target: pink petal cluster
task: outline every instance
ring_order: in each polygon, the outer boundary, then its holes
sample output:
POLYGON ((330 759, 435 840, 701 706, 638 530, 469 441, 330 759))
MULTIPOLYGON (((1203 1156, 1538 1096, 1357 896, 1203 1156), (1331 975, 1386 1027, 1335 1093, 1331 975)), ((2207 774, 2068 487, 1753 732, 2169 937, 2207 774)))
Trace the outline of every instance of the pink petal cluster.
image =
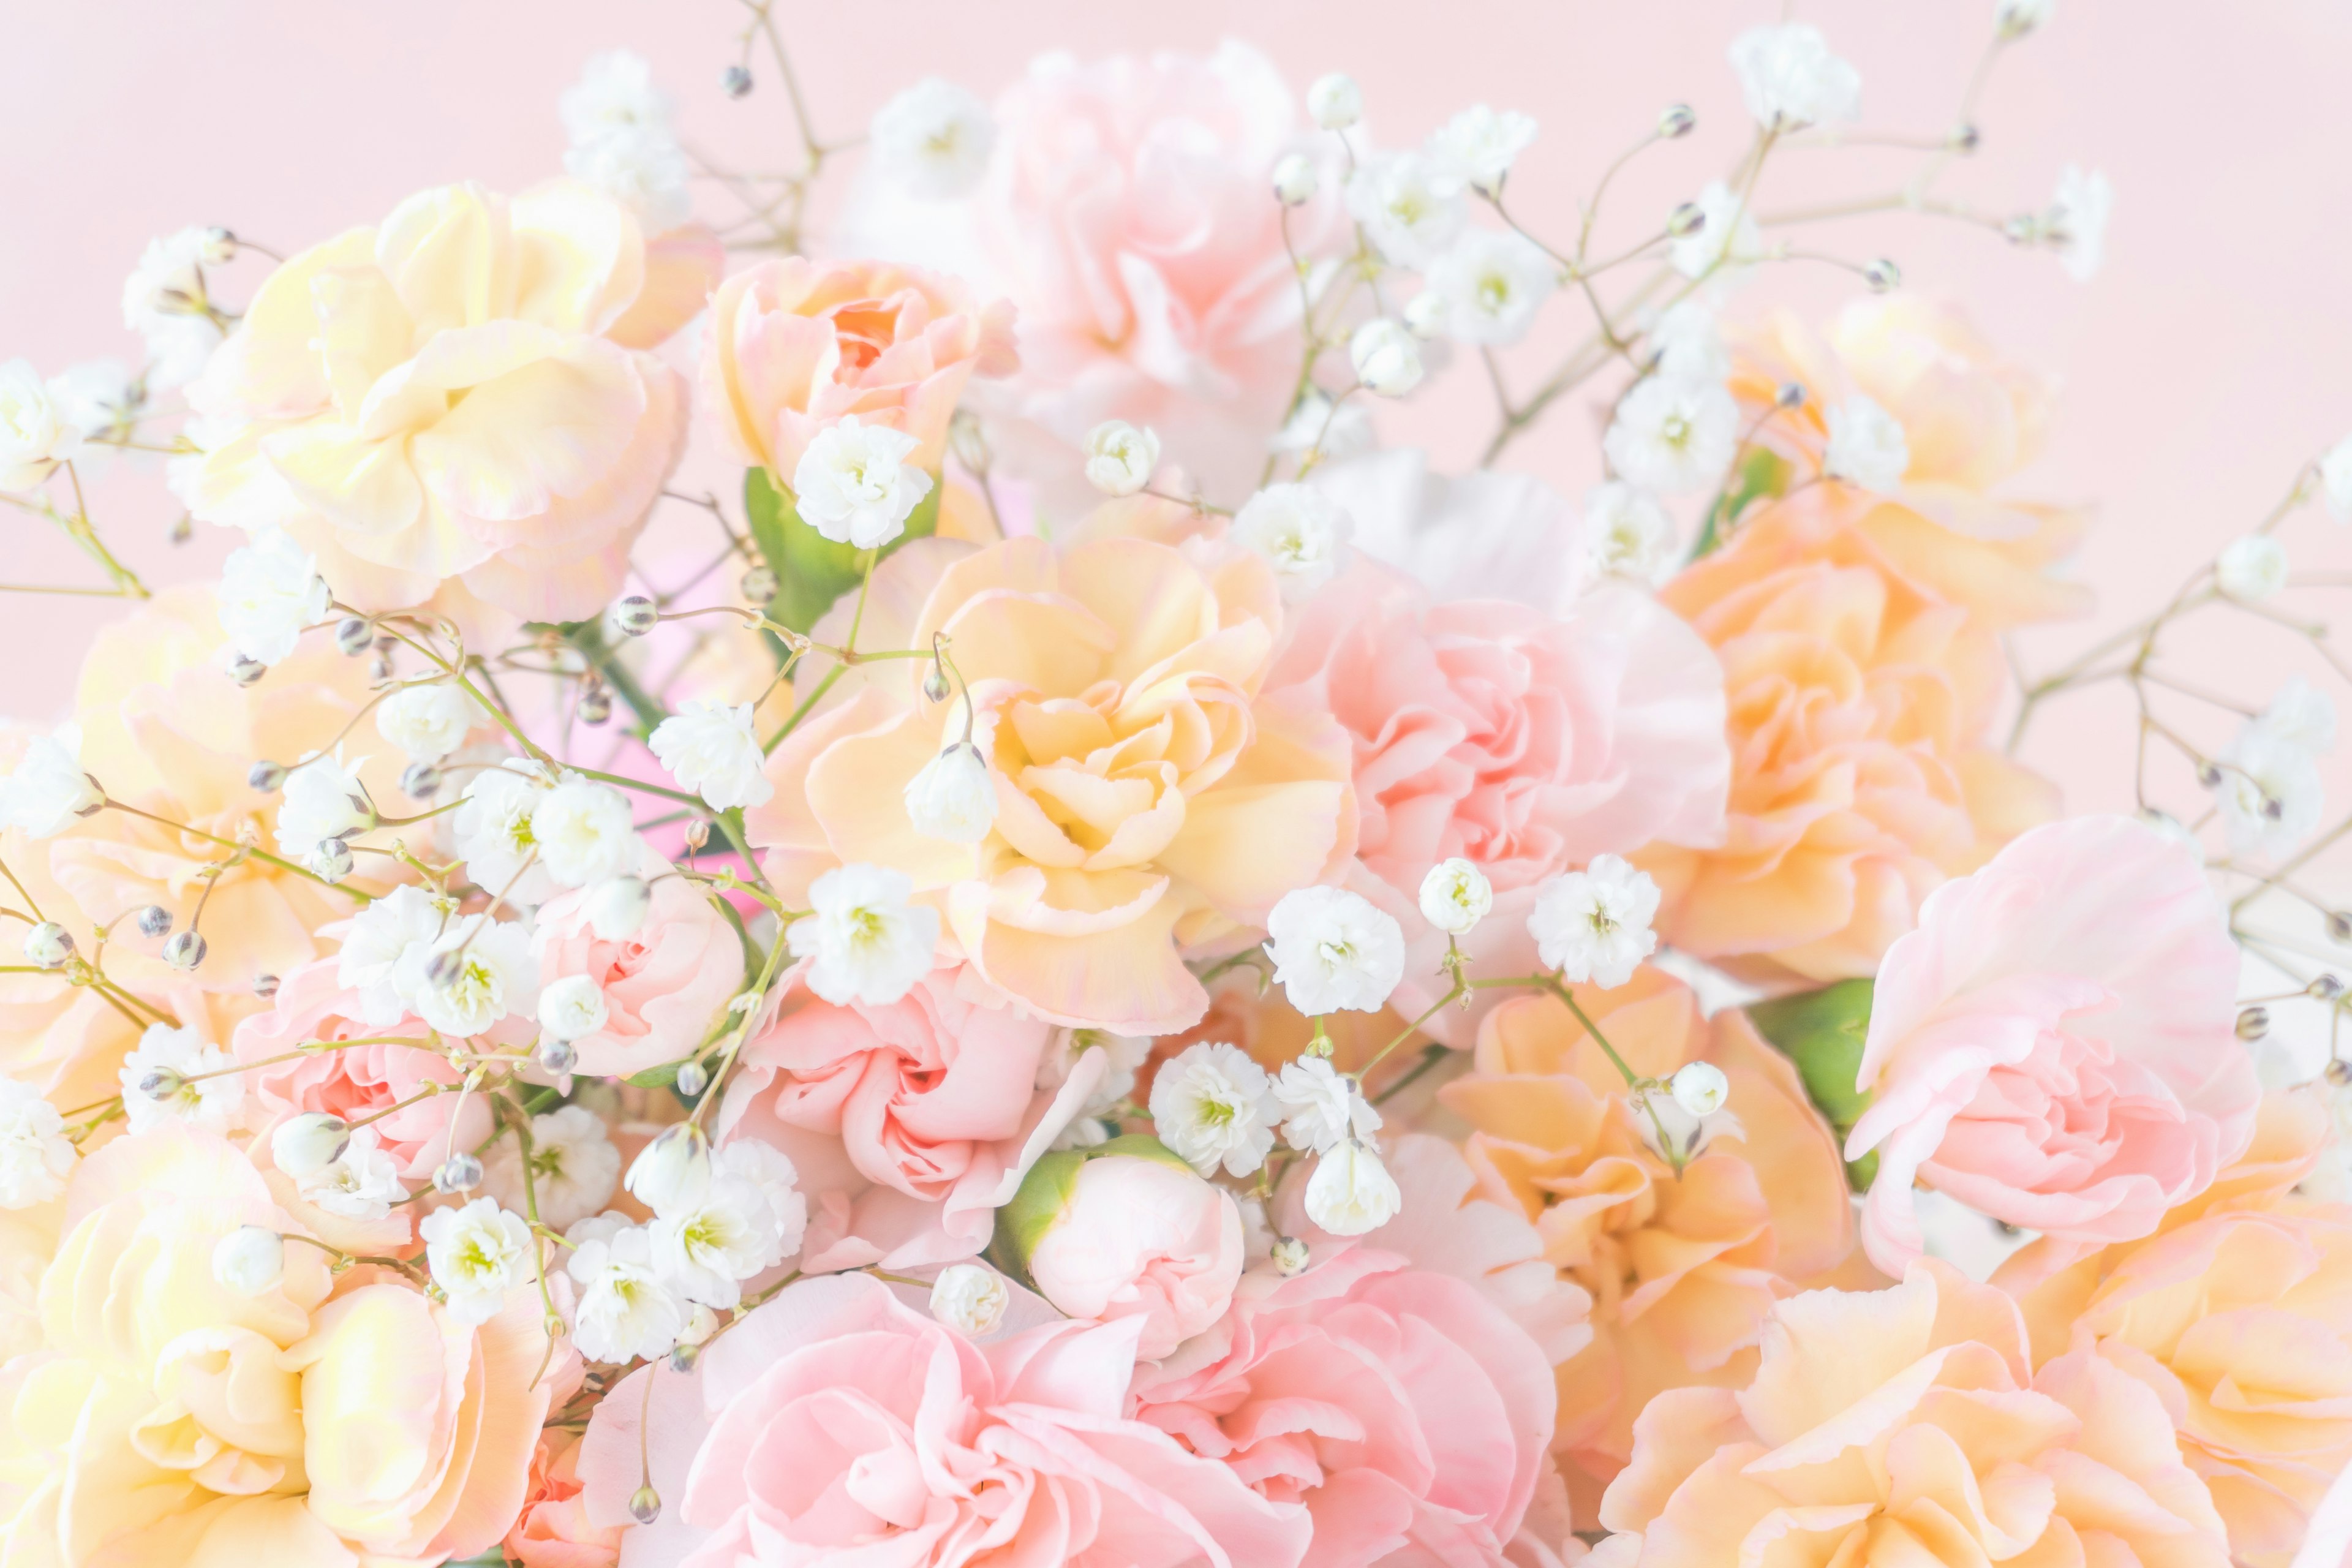
POLYGON ((1173 1160, 1108 1156, 1087 1161, 1076 1173, 1062 1213, 1032 1249, 1027 1266, 1041 1295, 1071 1318, 1107 1322, 1133 1318, 1141 1323, 1136 1354, 1143 1361, 1156 1361, 1215 1324, 1232 1302, 1244 1265, 1244 1237, 1240 1213, 1232 1196, 1173 1160))
POLYGON ((604 1027, 574 1042, 581 1073, 626 1077, 683 1058, 699 1045, 718 1013, 737 992, 744 977, 742 949, 733 929, 698 886, 664 874, 668 864, 649 853, 641 873, 650 884, 650 902, 643 925, 626 939, 599 937, 591 923, 594 888, 561 893, 540 909, 532 943, 545 978, 585 974, 602 988, 608 1016, 604 1027))
POLYGON ((1879 1268, 1897 1272, 1922 1247, 1912 1195, 1915 1181, 1940 1189, 1982 1214, 2085 1249, 2152 1233, 2167 1210, 2202 1192, 2252 1139, 2260 1090, 2251 1058, 2232 1031, 2239 958, 2200 868, 2184 847, 2129 818, 2089 816, 2046 826, 2020 836, 1980 871, 1940 887, 1923 904, 1917 929, 1892 944, 1880 973, 1858 1083, 1875 1097, 1847 1141, 1849 1160, 1877 1149, 1881 1163, 1862 1216, 1864 1245, 1879 1268))
POLYGON ((853 1276, 807 1281, 750 1314, 709 1347, 691 1378, 641 1369, 596 1407, 579 1461, 593 1521, 621 1526, 641 1479, 641 1440, 665 1507, 661 1520, 630 1537, 631 1568, 795 1568, 822 1562, 931 1568, 982 1563, 1030 1565, 1211 1564, 1214 1568, 1291 1568, 1304 1560, 1311 1523, 1304 1510, 1260 1496, 1227 1466, 1196 1453, 1125 1410, 1139 1322, 1053 1322, 977 1345, 900 1301, 878 1280, 853 1276))

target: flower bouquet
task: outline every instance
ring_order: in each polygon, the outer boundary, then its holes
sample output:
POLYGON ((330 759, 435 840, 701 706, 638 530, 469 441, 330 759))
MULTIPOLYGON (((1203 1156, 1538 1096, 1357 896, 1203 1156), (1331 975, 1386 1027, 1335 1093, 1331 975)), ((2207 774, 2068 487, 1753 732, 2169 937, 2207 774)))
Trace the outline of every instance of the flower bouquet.
POLYGON ((2215 692, 2167 662, 2178 622, 2227 615, 2344 669, 2293 595, 2283 534, 2313 502, 2352 516, 2352 442, 2309 462, 2272 512, 2145 619, 2040 674, 2018 669, 2009 634, 2087 606, 2065 566, 2084 514, 2014 492, 2052 412, 2052 384, 1834 237, 1865 211, 1979 227, 2088 279, 2101 263, 2107 183, 2069 167, 2047 203, 1989 213, 1947 195, 1989 72, 2050 20, 2049 0, 2000 0, 1948 129, 1864 133, 1859 72, 1801 20, 1756 26, 1728 47, 1747 109, 1718 178, 1662 214, 1609 195, 1619 170, 1703 129, 1680 105, 1634 129, 1567 233, 1521 223, 1507 194, 1537 119, 1475 104, 1417 142, 1374 136, 1349 77, 1294 91, 1258 53, 1041 60, 992 98, 927 79, 846 139, 812 123, 771 0, 750 0, 724 93, 789 104, 798 148, 780 168, 722 168, 689 153, 643 60, 604 54, 563 99, 564 174, 511 195, 461 183, 281 255, 225 227, 157 239, 125 288, 141 369, 0 367, 0 492, 81 546, 89 580, 38 586, 132 602, 95 634, 69 717, 0 734, 0 1563, 16 1565, 1045 1568, 1716 1568, 1726 1563, 2336 1568, 2352 1534, 2352 1094, 2335 1042, 2352 919, 2311 896, 2335 708, 2322 685, 2215 692), (110 546, 82 476, 151 453, 193 527, 238 531, 218 578, 152 590, 110 546), (2051 702, 2121 687, 2137 705, 2136 798, 2071 816, 2014 752, 2051 702), (1794 151, 1909 148, 1900 184, 1794 208, 1774 188, 1794 151), (1607 479, 1575 505, 1503 463, 1584 406, 1607 479), (1403 437, 1419 408, 1486 399, 1495 416, 1483 463, 1445 473, 1403 437), (1853 298, 1820 324, 1759 302, 1785 266, 1842 268, 1853 298), (1577 335, 1532 378, 1524 352, 1543 323, 1577 335))

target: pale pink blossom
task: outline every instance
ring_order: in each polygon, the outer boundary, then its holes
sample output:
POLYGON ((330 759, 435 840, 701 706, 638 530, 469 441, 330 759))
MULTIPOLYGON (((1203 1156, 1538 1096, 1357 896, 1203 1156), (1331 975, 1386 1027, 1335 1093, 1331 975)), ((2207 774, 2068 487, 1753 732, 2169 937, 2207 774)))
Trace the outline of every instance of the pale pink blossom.
POLYGON ((567 891, 541 907, 532 942, 543 981, 585 974, 601 988, 606 1013, 604 1026, 572 1042, 579 1053, 578 1072, 626 1077, 683 1058, 700 1044, 744 979, 742 950, 733 929, 697 884, 662 874, 667 865, 649 852, 639 871, 651 887, 650 905, 645 921, 626 938, 610 941, 597 934, 593 920, 599 886, 567 891))
POLYGON ((1032 1247, 1027 1264, 1039 1293, 1071 1317, 1104 1321, 1136 1318, 1144 1322, 1136 1354, 1155 1361, 1216 1322, 1229 1306, 1244 1264, 1244 1235, 1234 1197, 1176 1160, 1118 1154, 1087 1160, 1079 1166, 1062 1212, 1032 1247))
POLYGON ((2238 957, 2204 875, 2187 849, 2129 818, 2096 815, 2050 824, 2018 837, 1981 870, 1941 886, 1922 905, 1917 928, 1891 945, 1880 971, 1858 1084, 1875 1097, 1847 1141, 1849 1160, 1877 1149, 1881 1163, 1862 1216, 1864 1245, 1880 1268, 1897 1274, 1923 1246, 1913 1186, 1922 1182, 1994 1218, 2036 1232, 2075 1253, 2150 1234, 2168 1210, 2200 1194, 2251 1140, 2260 1088, 2250 1055, 2232 1031, 2238 957))

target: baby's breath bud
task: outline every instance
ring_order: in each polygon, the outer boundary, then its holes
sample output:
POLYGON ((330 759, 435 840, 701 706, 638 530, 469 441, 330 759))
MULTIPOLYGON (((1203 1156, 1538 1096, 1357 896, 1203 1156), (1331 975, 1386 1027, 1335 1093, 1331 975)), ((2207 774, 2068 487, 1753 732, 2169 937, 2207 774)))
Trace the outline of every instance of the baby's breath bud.
POLYGON ((753 79, 748 68, 739 63, 726 67, 721 78, 722 91, 730 99, 742 99, 752 90, 753 79))
POLYGON ((368 677, 371 686, 382 686, 392 681, 394 678, 394 668, 389 654, 379 650, 370 662, 368 677))
POLYGON ((338 624, 335 633, 336 645, 347 657, 356 657, 368 651, 373 643, 373 630, 366 620, 358 616, 348 616, 338 624))
POLYGON ((709 1086, 709 1069, 699 1061, 689 1060, 679 1067, 676 1079, 676 1088, 679 1094, 689 1099, 699 1097, 709 1086))
POLYGON ((179 1070, 169 1067, 157 1067, 142 1076, 138 1085, 139 1091, 148 1099, 160 1102, 167 1100, 179 1093, 187 1080, 179 1070))
POLYGON ((200 932, 191 929, 173 935, 164 945, 163 956, 173 968, 185 972, 194 971, 203 963, 208 952, 208 944, 200 932))
POLYGON ((1311 199, 1316 193, 1318 182, 1316 168, 1312 161, 1303 153, 1292 153, 1279 160, 1273 170, 1273 188, 1278 201, 1285 206, 1297 206, 1311 199))
POLYGON ((926 677, 922 686, 923 694, 927 700, 936 703, 945 700, 950 693, 950 684, 944 670, 935 663, 926 677))
POLYGON ((1786 409, 1801 407, 1806 400, 1806 390, 1801 383, 1791 381, 1780 384, 1776 390, 1775 402, 1778 406, 1786 409))
POLYGON ((688 849, 698 853, 707 847, 710 835, 710 824, 708 818, 695 818, 686 825, 683 834, 684 842, 688 849))
POLYGON ((480 1184, 483 1178, 483 1168, 481 1161, 470 1152, 459 1152, 450 1155, 433 1173, 433 1186, 441 1193, 451 1194, 470 1190, 480 1184))
POLYGON ((136 919, 137 928, 142 935, 152 939, 159 939, 167 935, 173 927, 173 918, 170 910, 159 905, 151 904, 139 910, 136 919))
POLYGON ((2307 988, 2308 994, 2317 999, 2332 1000, 2341 995, 2344 990, 2343 981, 2332 973, 2323 973, 2312 981, 2307 988))
POLYGON ((1306 101, 1310 117, 1326 131, 1346 131, 1360 120, 1362 110, 1362 100, 1359 85, 1347 74, 1333 72, 1319 78, 1308 87, 1306 101))
POLYGON ((2266 1007, 2257 1005, 2245 1008, 2238 1014, 2234 1030, 2240 1039, 2250 1043, 2263 1038, 2269 1031, 2270 1017, 2266 1007))
POLYGON ((2222 770, 2212 762, 2200 762, 2197 767, 2197 778, 2200 786, 2210 791, 2220 788, 2223 781, 2222 770))
POLYGON ((615 602, 611 613, 612 623, 624 634, 632 637, 642 637, 653 630, 659 618, 659 610, 651 598, 640 595, 631 595, 615 602))
POLYGON ((1286 1237, 1274 1241, 1270 1257, 1279 1273, 1286 1278, 1293 1278, 1304 1272, 1309 1264, 1309 1247, 1306 1242, 1298 1238, 1286 1237))
POLYGON ((426 966, 426 979, 436 987, 446 987, 457 980, 463 969, 464 956, 458 949, 451 948, 435 953, 426 966))
POLYGON ((1892 259, 1883 258, 1871 260, 1864 267, 1862 275, 1869 288, 1874 292, 1885 293, 1900 287, 1902 276, 1899 267, 1892 259))
POLYGON ((1949 144, 1954 151, 1965 154, 1971 154, 1978 151, 1981 144, 1981 135, 1979 128, 1972 123, 1963 123, 1955 127, 1949 136, 1949 144))
POLYGON ((570 1042, 547 1037, 541 1041, 536 1053, 536 1058, 540 1066, 550 1072, 561 1075, 572 1072, 575 1068, 578 1058, 577 1048, 570 1042))
POLYGON ((65 927, 55 921, 43 921, 31 928, 25 940, 24 952, 29 960, 43 969, 52 969, 61 966, 74 952, 74 939, 65 927))
POLYGON ((582 723, 591 726, 601 726, 610 719, 613 709, 613 699, 610 689, 601 682, 583 686, 575 707, 576 716, 582 723))
POLYGON ((252 983, 252 990, 257 996, 264 1000, 273 999, 279 987, 279 977, 274 973, 264 972, 256 974, 252 983))
POLYGON ((1670 213, 1666 222, 1666 231, 1672 237, 1682 238, 1698 233, 1706 226, 1706 214, 1695 202, 1677 205, 1670 213))
POLYGON ((673 1346, 669 1354, 669 1365, 673 1371, 682 1373, 691 1373, 698 1360, 699 1346, 680 1342, 673 1346))
POLYGON ((2341 910, 2332 910, 2327 914, 2326 923, 2329 938, 2340 943, 2352 943, 2352 913, 2341 910))
POLYGON ((772 568, 763 563, 753 565, 743 574, 740 585, 744 599, 752 605, 764 606, 775 597, 780 586, 779 577, 772 568))
POLYGON ((432 763, 411 763, 401 774, 400 784, 403 793, 411 798, 420 800, 429 799, 436 794, 443 781, 443 775, 439 768, 432 763))
POLYGON ((2340 1088, 2352 1084, 2352 1064, 2338 1058, 2330 1060, 2325 1071, 2325 1075, 2330 1083, 2340 1088))
POLYGON ((167 541, 173 545, 184 545, 190 542, 194 535, 193 514, 184 513, 171 526, 167 533, 167 541))
POLYGON ((1657 135, 1663 139, 1678 139, 1688 134, 1696 126, 1696 113, 1687 104, 1675 103, 1663 111, 1657 123, 1657 135))
POLYGON ((631 1516, 641 1525, 651 1525, 659 1518, 662 1506, 660 1498, 651 1483, 640 1487, 629 1499, 627 1506, 631 1516))
POLYGON ((347 842, 340 837, 330 837, 320 841, 310 858, 310 868, 323 880, 331 883, 339 883, 351 875, 354 868, 354 857, 347 842))
POLYGON ((262 793, 274 793, 282 788, 288 771, 282 764, 264 759, 254 762, 247 773, 248 786, 262 793))
POLYGON ((239 687, 249 687, 258 682, 267 672, 267 667, 259 661, 240 654, 231 658, 226 667, 226 674, 239 687))

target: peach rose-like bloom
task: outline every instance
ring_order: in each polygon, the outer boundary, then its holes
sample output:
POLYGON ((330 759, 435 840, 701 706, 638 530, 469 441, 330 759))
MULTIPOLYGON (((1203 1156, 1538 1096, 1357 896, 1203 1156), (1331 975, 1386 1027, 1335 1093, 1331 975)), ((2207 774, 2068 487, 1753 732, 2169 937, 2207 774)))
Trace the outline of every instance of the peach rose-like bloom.
POLYGON ((1912 1191, 1921 1182, 1986 1215, 2084 1250, 2152 1233, 2167 1211, 2196 1195, 2249 1145, 2261 1091, 2251 1056, 2232 1032, 2239 957, 2200 867, 2184 847, 2127 817, 2085 816, 2034 828, 2006 847, 1982 870, 1937 889, 1923 905, 1918 929, 1892 944, 1879 976, 1857 1086, 1874 1096, 1847 1140, 1850 1159, 1877 1149, 1881 1161, 1863 1214, 1864 1242, 1880 1268, 1895 1273, 1922 1247, 1912 1191))
POLYGON ((1222 1568, 1294 1568, 1307 1550, 1310 1523, 1304 1509, 1263 1499, 1224 1465, 1195 1454, 1125 1411, 1139 1320, 1099 1325, 1060 1321, 975 1344, 865 1275, 800 1281, 708 1344, 692 1376, 635 1373, 595 1407, 579 1460, 593 1523, 625 1527, 644 1452, 665 1510, 655 1525, 627 1531, 627 1561, 649 1568, 777 1568, 860 1560, 903 1568, 953 1568, 961 1564, 1210 1564, 1222 1568))
POLYGON ((254 1296, 234 1293, 214 1279, 215 1247, 242 1224, 302 1235, 243 1155, 225 1141, 170 1126, 113 1142, 79 1166, 66 1197, 67 1228, 39 1288, 42 1349, 0 1367, 0 1537, 11 1557, 38 1563, 236 1564, 236 1568, 335 1568, 471 1557, 497 1543, 517 1513, 551 1391, 533 1378, 546 1350, 538 1300, 526 1289, 480 1329, 465 1326, 404 1279, 365 1265, 336 1277, 317 1247, 289 1244, 281 1281, 254 1296))
POLYGON ((1558 999, 1518 995, 1490 1012, 1481 1025, 1472 1071, 1441 1089, 1440 1100, 1472 1127, 1464 1149, 1485 1196, 1525 1213, 1542 1238, 1546 1258, 1592 1298, 1593 1344, 1559 1366, 1559 1452, 1587 1478, 1605 1482, 1630 1452, 1633 1417, 1657 1389, 1742 1376, 1769 1310, 1793 1285, 1839 1267, 1853 1247, 1850 1200, 1832 1134, 1808 1101, 1790 1064, 1763 1043, 1736 1010, 1705 1021, 1685 987, 1646 967, 1620 989, 1575 988, 1580 1003, 1636 1075, 1666 1079, 1689 1061, 1709 1061, 1727 1074, 1731 1122, 1719 1124, 1678 1174, 1660 1152, 1649 1118, 1628 1102, 1623 1078, 1558 999))
POLYGON ((1907 294, 1856 300, 1820 334, 1785 310, 1738 340, 1730 388, 1752 417, 1776 406, 1780 387, 1794 382, 1809 394, 1799 408, 1780 408, 1759 430, 1759 439, 1811 476, 1822 473, 1829 412, 1858 393, 1873 401, 1904 427, 1909 464, 1896 490, 1884 497, 1851 487, 1832 487, 1854 527, 1897 567, 1997 627, 2084 612, 2089 590, 2052 572, 2077 543, 2087 520, 2083 510, 2012 500, 1992 492, 2040 451, 2056 392, 2053 378, 2001 358, 1956 309, 1907 294))
POLYGON ((1660 1394, 1640 1418, 1633 1458, 1605 1495, 1600 1519, 1615 1532, 1592 1559, 1612 1568, 1717 1568, 1731 1563, 1833 1563, 1844 1568, 2001 1563, 2101 1565, 2105 1568, 2227 1568, 2231 1558, 2211 1496, 2174 1449, 2172 1425, 2156 1393, 2095 1354, 2068 1354, 2029 1375, 2025 1337, 2013 1302, 1936 1260, 1922 1260, 1889 1290, 1813 1290, 1777 1305, 1754 1377, 1741 1388, 1683 1388, 1660 1394))
POLYGON ((704 400, 728 448, 746 464, 764 468, 779 489, 788 486, 811 439, 847 414, 864 426, 896 429, 917 442, 908 462, 935 473, 943 460, 950 420, 971 375, 1003 376, 1018 367, 1012 343, 1012 307, 1002 300, 982 307, 969 287, 955 279, 877 261, 817 261, 797 257, 766 261, 729 278, 713 295, 705 330, 700 374, 704 400))
MULTIPOLYGON (((767 764, 775 797, 745 818, 771 877, 789 901, 834 864, 866 861, 908 874, 919 898, 936 904, 974 980, 1052 1022, 1138 1035, 1181 1030, 1202 1016, 1207 995, 1181 959, 1215 943, 1238 945, 1285 892, 1333 876, 1354 847, 1355 816, 1346 739, 1327 714, 1262 692, 1283 619, 1272 571, 1255 555, 1201 566, 1174 546, 1114 536, 1057 548, 1030 537, 978 549, 938 540, 898 551, 877 571, 859 637, 867 647, 927 647, 944 633, 979 718, 974 738, 990 764, 999 803, 992 832, 977 846, 925 837, 913 828, 905 787, 964 727, 961 694, 931 700, 920 660, 868 665, 836 686, 833 705, 785 740, 767 764)), ((839 605, 816 636, 838 647, 847 621, 839 605)))
POLYGON ((1396 1255, 1356 1246, 1286 1280, 1270 1268, 1252 1270, 1222 1321, 1160 1366, 1139 1368, 1132 1394, 1135 1417, 1169 1432, 1192 1452, 1222 1461, 1269 1500, 1304 1503, 1316 1526, 1309 1563, 1332 1565, 1381 1563, 1411 1547, 1430 1563, 1501 1563, 1549 1468, 1554 1398, 1549 1364, 1536 1343, 1478 1290, 1458 1279, 1410 1268, 1396 1255))
POLYGON ((732 927, 697 885, 667 874, 668 864, 650 855, 639 870, 651 886, 646 920, 635 933, 617 941, 602 938, 592 926, 594 887, 562 893, 541 907, 536 918, 532 944, 544 980, 584 974, 601 987, 608 1016, 603 1027, 575 1041, 578 1072, 624 1078, 683 1058, 699 1045, 744 980, 743 951, 732 927))
POLYGON ((716 1125, 722 1139, 751 1137, 784 1151, 811 1208, 799 1267, 809 1273, 878 1263, 890 1269, 931 1267, 973 1257, 991 1241, 996 1207, 1011 1199, 1028 1166, 1072 1116, 1099 1079, 1099 1061, 1082 1065, 1055 1091, 1033 1087, 1052 1031, 1047 1025, 959 996, 953 972, 935 970, 893 1004, 836 1005, 798 990, 747 1040, 716 1125))
MULTIPOLYGON (((1268 687, 1334 713, 1350 739, 1359 816, 1358 862, 1349 884, 1398 918, 1412 945, 1393 1007, 1412 1017, 1444 994, 1445 937, 1417 912, 1418 889, 1436 863, 1457 856, 1475 864, 1495 889, 1494 909, 1461 944, 1482 973, 1525 972, 1539 965, 1526 923, 1538 882, 1604 853, 1627 854, 1656 840, 1699 847, 1720 842, 1729 772, 1721 672, 1710 649, 1682 622, 1644 594, 1606 587, 1580 598, 1557 619, 1520 605, 1492 599, 1434 604, 1401 571, 1363 559, 1296 613, 1268 687)), ((1466 1041, 1478 1015, 1448 1010, 1427 1026, 1437 1038, 1466 1041)))
POLYGON ((577 1473, 581 1440, 558 1433, 541 1436, 531 1461, 529 1490, 519 1517, 504 1540, 506 1550, 524 1568, 610 1568, 617 1563, 623 1531, 616 1527, 600 1527, 589 1521, 583 1485, 577 1473))
POLYGON ((1872 974, 1889 942, 1912 927, 1919 900, 1948 878, 1971 870, 2016 831, 2055 813, 2048 787, 2002 757, 1986 737, 2002 692, 2003 663, 1992 631, 1963 607, 1903 574, 1852 522, 1832 487, 1813 487, 1743 521, 1728 544, 1677 575, 1659 595, 1714 647, 1724 668, 1732 764, 1727 834, 1721 847, 1699 852, 1659 846, 1640 858, 1666 897, 1657 927, 1661 941, 1755 979, 1822 982, 1872 974))
POLYGON ((321 573, 344 600, 369 610, 419 605, 456 578, 467 593, 520 616, 561 621, 591 615, 612 598, 626 575, 628 552, 681 447, 686 413, 684 380, 648 352, 700 302, 682 290, 664 320, 631 312, 648 279, 646 238, 625 205, 577 182, 551 181, 509 199, 467 183, 412 195, 377 226, 357 227, 294 257, 262 283, 242 322, 189 391, 205 454, 184 486, 192 510, 205 521, 247 528, 280 525, 317 556, 321 573))
POLYGON ((1156 1361, 1218 1321, 1231 1303, 1245 1261, 1244 1232, 1238 1206, 1230 1194, 1199 1176, 1181 1160, 1162 1151, 1154 1158, 1118 1152, 1084 1160, 1069 1184, 1063 1208, 1035 1242, 1025 1262, 1038 1290, 1054 1307, 1072 1318, 1105 1321, 1135 1319, 1142 1324, 1135 1350, 1139 1360, 1156 1361))

